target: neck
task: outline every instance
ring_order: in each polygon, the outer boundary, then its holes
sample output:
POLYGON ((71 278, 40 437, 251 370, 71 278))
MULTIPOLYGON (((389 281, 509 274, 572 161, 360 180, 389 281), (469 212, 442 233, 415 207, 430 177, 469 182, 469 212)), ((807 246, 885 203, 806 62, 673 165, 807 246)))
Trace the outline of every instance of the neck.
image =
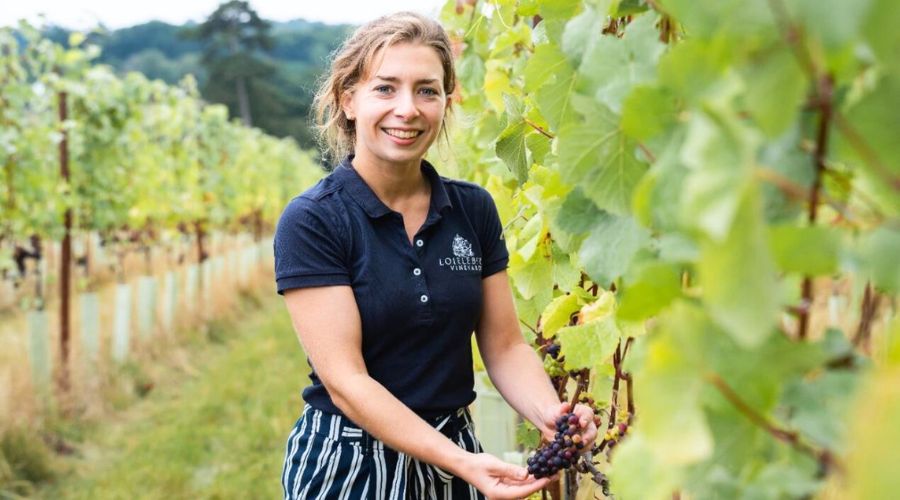
POLYGON ((353 167, 380 200, 388 206, 393 208, 411 199, 429 191, 430 187, 427 180, 421 171, 421 159, 405 163, 384 163, 367 157, 355 156, 352 161, 353 167))

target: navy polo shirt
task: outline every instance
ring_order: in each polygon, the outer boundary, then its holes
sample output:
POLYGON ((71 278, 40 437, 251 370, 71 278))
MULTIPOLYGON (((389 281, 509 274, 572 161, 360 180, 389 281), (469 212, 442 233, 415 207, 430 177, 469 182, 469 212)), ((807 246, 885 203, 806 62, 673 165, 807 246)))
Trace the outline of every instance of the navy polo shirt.
MULTIPOLYGON (((489 193, 477 184, 441 177, 427 161, 422 161, 421 170, 432 186, 428 216, 411 243, 407 235, 401 214, 386 207, 354 169, 349 156, 329 175, 288 203, 278 223, 274 239, 275 271, 278 294, 293 288, 338 285, 349 285, 353 290, 362 323, 362 354, 369 374, 415 412, 429 418, 469 404, 475 399, 471 339, 482 310, 482 279, 507 267, 508 255, 497 209, 489 193)), ((313 369, 312 384, 303 391, 303 399, 315 408, 340 414, 313 369)))

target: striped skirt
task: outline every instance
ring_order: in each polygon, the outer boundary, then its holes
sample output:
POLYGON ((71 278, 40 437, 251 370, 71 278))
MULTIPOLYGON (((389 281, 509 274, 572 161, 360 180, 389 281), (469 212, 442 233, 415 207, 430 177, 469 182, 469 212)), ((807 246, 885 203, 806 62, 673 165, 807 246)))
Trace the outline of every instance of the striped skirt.
MULTIPOLYGON (((287 440, 282 480, 285 499, 348 500, 366 499, 377 500, 437 499, 446 500, 484 500, 484 496, 468 483, 436 467, 389 448, 344 417, 315 409, 307 404, 287 440)), ((483 451, 475 435, 470 414, 465 407, 455 412, 428 422, 462 448, 475 453, 483 451)))

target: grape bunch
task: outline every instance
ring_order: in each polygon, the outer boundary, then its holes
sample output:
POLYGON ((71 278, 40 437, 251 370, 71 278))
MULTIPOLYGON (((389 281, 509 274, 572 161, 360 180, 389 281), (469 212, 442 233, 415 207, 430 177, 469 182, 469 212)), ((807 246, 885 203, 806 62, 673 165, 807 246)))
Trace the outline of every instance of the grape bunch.
POLYGON ((557 342, 552 342, 547 346, 546 351, 549 356, 554 360, 558 360, 561 348, 560 344, 556 343, 557 342))
POLYGON ((579 418, 573 413, 568 413, 560 416, 556 421, 557 432, 553 441, 541 447, 527 460, 528 472, 538 479, 551 476, 560 470, 565 469, 576 463, 584 446, 580 432, 581 428, 579 418))

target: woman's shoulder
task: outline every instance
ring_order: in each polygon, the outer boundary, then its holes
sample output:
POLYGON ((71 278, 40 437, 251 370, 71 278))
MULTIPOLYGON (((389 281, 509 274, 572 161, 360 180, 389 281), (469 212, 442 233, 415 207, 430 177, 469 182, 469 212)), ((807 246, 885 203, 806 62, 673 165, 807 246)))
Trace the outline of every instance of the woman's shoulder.
POLYGON ((341 206, 342 201, 338 195, 342 185, 336 181, 332 172, 318 181, 312 186, 297 195, 288 202, 281 215, 281 219, 312 218, 327 220, 333 220, 344 212, 341 206))
POLYGON ((449 178, 440 176, 451 199, 456 199, 466 207, 476 207, 481 208, 488 204, 493 204, 493 198, 487 189, 478 183, 464 180, 449 178))

